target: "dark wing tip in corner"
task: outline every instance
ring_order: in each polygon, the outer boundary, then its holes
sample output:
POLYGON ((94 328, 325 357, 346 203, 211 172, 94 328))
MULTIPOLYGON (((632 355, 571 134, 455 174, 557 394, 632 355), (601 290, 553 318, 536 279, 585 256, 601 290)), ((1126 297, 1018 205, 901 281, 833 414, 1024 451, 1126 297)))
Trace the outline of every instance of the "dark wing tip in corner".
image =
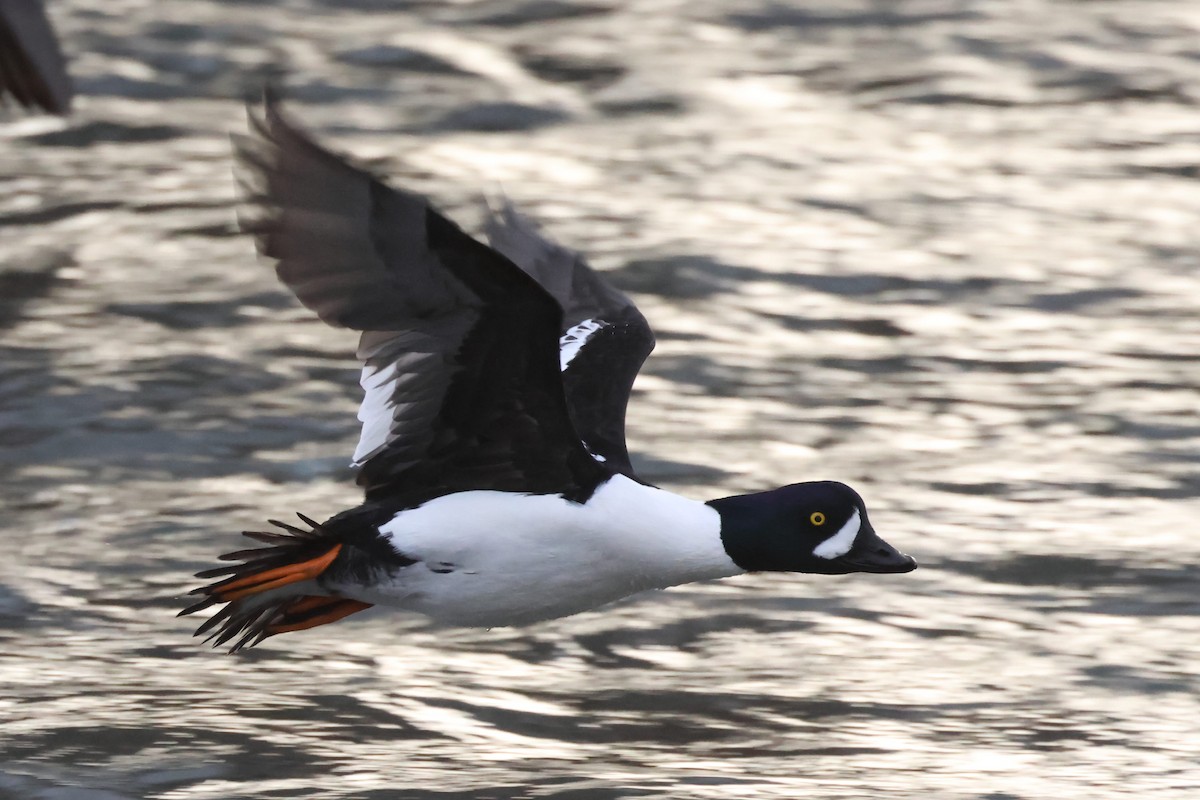
POLYGON ((54 114, 67 115, 71 109, 73 91, 60 46, 40 0, 0 0, 0 100, 6 92, 21 105, 28 108, 37 107, 54 114))

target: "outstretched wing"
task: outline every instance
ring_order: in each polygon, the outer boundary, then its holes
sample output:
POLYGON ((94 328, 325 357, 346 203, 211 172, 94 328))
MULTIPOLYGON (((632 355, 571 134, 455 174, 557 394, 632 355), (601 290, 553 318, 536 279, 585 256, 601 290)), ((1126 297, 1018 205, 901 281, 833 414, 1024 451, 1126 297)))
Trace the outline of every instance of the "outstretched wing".
POLYGON ((250 195, 243 227, 258 234, 260 252, 276 260, 279 278, 326 323, 362 331, 358 353, 363 362, 362 435, 354 457, 367 499, 416 504, 447 493, 475 489, 553 493, 584 500, 609 473, 588 456, 571 422, 558 372, 558 340, 562 310, 535 281, 494 250, 473 239, 417 195, 391 188, 314 144, 282 117, 269 100, 262 120, 251 116, 256 136, 234 139, 250 195))
POLYGON ((625 442, 625 414, 632 386, 641 366, 656 344, 653 332, 632 301, 587 265, 582 256, 542 237, 535 226, 505 202, 489 219, 487 233, 491 245, 537 280, 563 306, 564 314, 560 340, 560 368, 568 406, 577 431, 593 455, 614 470, 635 478, 625 442))
POLYGON ((0 97, 7 93, 24 107, 39 107, 54 114, 66 114, 70 110, 72 90, 64 59, 57 40, 46 16, 41 0, 0 0, 0 97))

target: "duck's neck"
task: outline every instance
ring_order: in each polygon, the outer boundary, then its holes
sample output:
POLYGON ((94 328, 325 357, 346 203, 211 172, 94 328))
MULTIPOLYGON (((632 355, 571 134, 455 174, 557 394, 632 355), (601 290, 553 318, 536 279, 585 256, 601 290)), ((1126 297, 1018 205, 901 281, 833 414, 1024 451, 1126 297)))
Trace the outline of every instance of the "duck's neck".
POLYGON ((730 559, 743 571, 763 571, 777 569, 780 557, 789 553, 795 544, 794 538, 783 535, 786 529, 779 519, 779 509, 777 505, 768 501, 772 493, 761 492, 744 495, 732 496, 710 501, 706 504, 718 514, 722 544, 730 559))
POLYGON ((588 503, 608 518, 620 520, 622 549, 626 560, 645 569, 646 574, 663 576, 653 582, 660 588, 694 581, 733 576, 744 571, 730 557, 723 545, 720 514, 707 504, 685 498, 657 488, 644 485, 618 474, 608 481, 588 503))

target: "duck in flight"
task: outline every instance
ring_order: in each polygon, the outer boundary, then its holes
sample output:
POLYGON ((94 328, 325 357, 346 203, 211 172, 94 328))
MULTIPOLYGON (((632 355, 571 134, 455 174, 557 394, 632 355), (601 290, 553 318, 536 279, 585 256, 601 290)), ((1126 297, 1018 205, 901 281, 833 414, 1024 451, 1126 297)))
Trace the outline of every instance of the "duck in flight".
POLYGON ((0 0, 0 101, 7 95, 26 108, 39 108, 54 114, 64 115, 70 112, 72 90, 64 59, 56 37, 47 17, 41 0, 0 0))
POLYGON ((276 531, 244 533, 264 546, 223 555, 232 564, 196 574, 214 581, 191 592, 200 598, 181 615, 223 604, 196 632, 235 651, 277 634, 326 624, 377 604, 418 612, 444 624, 486 627, 520 625, 582 612, 638 592, 754 571, 782 571, 824 574, 909 572, 917 563, 876 536, 861 497, 847 485, 830 481, 799 483, 768 491, 698 502, 653 487, 636 476, 625 445, 624 412, 635 376, 654 345, 653 333, 637 308, 574 253, 547 240, 509 206, 492 215, 488 246, 468 235, 419 196, 387 185, 312 143, 269 100, 261 118, 251 113, 253 133, 234 142, 250 194, 248 224, 285 285, 324 322, 360 332, 362 432, 353 457, 364 502, 321 523, 299 514, 302 526, 271 520, 276 531))

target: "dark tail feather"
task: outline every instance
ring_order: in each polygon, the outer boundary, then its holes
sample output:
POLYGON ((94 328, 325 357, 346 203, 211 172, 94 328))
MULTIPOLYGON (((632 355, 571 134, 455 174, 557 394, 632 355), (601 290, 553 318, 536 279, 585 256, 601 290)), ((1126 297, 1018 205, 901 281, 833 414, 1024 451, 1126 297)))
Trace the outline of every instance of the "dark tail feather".
POLYGON ((189 594, 202 595, 200 599, 180 612, 181 617, 220 603, 227 605, 199 626, 196 635, 207 633, 214 646, 220 646, 240 635, 231 647, 230 653, 251 646, 276 633, 303 629, 331 622, 371 606, 345 598, 274 591, 317 578, 337 557, 343 545, 332 537, 317 523, 301 514, 297 516, 312 528, 308 531, 274 520, 268 521, 285 533, 247 531, 242 534, 270 546, 236 551, 220 556, 221 560, 242 562, 197 572, 199 578, 226 577, 194 590, 189 594))

